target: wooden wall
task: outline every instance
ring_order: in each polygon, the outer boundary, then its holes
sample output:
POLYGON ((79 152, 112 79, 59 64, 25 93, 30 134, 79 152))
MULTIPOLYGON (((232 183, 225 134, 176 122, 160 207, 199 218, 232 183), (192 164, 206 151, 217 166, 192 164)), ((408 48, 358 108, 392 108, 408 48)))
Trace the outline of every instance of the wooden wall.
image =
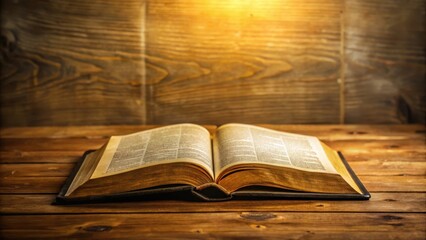
POLYGON ((143 50, 144 23, 145 19, 143 6, 139 0, 113 1, 94 1, 76 0, 52 1, 36 0, 26 1, 2 0, 1 10, 2 38, 1 95, 1 110, 2 124, 6 126, 37 125, 61 125, 142 123, 146 117, 144 96, 142 89, 142 80, 145 74, 143 50))
POLYGON ((396 123, 425 122, 426 103, 425 24, 425 0, 412 1, 396 0, 305 0, 252 0, 161 0, 87 1, 83 0, 29 1, 1 0, 1 27, 2 45, 0 82, 1 126, 124 124, 164 124, 180 122, 192 122, 208 124, 220 124, 228 122, 267 123, 396 123))
POLYGON ((344 101, 345 105, 345 123, 395 123, 426 122, 426 33, 425 29, 426 25, 425 17, 426 5, 426 0, 346 0, 343 26, 345 53, 344 59, 345 91, 344 101))

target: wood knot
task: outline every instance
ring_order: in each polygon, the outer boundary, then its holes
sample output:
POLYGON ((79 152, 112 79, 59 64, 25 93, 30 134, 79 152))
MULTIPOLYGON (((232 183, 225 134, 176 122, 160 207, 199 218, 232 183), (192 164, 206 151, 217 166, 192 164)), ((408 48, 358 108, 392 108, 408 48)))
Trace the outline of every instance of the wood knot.
POLYGON ((384 201, 391 202, 395 202, 397 200, 393 199, 384 199, 384 201))
POLYGON ((408 102, 401 96, 400 95, 397 99, 397 115, 401 122, 406 123, 411 123, 413 122, 412 115, 412 111, 410 106, 408 102))
POLYGON ((254 229, 260 229, 258 230, 266 229, 266 226, 257 224, 251 224, 250 226, 254 229))
POLYGON ((104 232, 109 231, 113 228, 110 226, 105 226, 99 225, 101 226, 94 226, 84 227, 83 229, 84 231, 93 232, 104 232))
POLYGON ((393 220, 399 220, 403 219, 403 217, 391 215, 385 215, 381 217, 383 218, 383 219, 388 221, 393 220))
POLYGON ((205 232, 201 229, 193 229, 195 230, 190 230, 193 232, 198 234, 202 234, 205 232))
POLYGON ((386 147, 386 148, 391 149, 399 148, 399 146, 397 145, 389 145, 387 146, 386 147))
POLYGON ((15 34, 10 30, 2 29, 1 34, 1 42, 2 48, 9 52, 14 52, 17 48, 17 39, 15 34))
POLYGON ((259 221, 263 221, 269 219, 278 217, 274 214, 270 213, 244 213, 240 215, 243 218, 250 220, 259 221))
POLYGON ((361 131, 349 131, 348 134, 355 135, 360 135, 367 134, 367 132, 361 131))

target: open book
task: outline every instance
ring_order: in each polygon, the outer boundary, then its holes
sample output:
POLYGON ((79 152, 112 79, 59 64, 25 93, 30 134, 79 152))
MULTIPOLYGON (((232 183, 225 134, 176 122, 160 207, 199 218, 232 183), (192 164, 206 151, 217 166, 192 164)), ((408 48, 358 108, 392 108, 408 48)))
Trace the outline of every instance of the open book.
POLYGON ((315 137, 276 131, 251 125, 241 124, 228 124, 218 127, 213 135, 204 127, 194 124, 177 124, 121 136, 112 136, 104 146, 96 151, 85 155, 84 160, 70 177, 58 197, 58 202, 76 199, 94 199, 101 197, 153 193, 167 193, 186 189, 206 200, 217 200, 226 199, 236 196, 268 197, 283 196, 333 198, 368 199, 370 195, 341 156, 336 152, 321 142, 315 137))

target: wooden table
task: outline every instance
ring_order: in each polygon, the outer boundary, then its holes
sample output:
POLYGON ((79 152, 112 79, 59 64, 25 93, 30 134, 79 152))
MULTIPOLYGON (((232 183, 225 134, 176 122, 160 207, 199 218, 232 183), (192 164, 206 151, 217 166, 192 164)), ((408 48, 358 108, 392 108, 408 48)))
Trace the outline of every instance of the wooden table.
POLYGON ((52 206, 52 201, 76 161, 85 150, 99 148, 112 134, 125 134, 152 127, 148 126, 122 126, 11 128, 1 129, 1 182, 0 187, 1 235, 2 239, 32 238, 107 238, 179 238, 183 239, 248 237, 254 239, 270 237, 284 239, 293 238, 340 239, 426 239, 426 164, 425 127, 421 125, 270 125, 274 129, 317 136, 332 147, 342 151, 357 174, 372 194, 371 201, 282 200, 206 202, 156 201, 123 203, 89 204, 74 206, 52 206))

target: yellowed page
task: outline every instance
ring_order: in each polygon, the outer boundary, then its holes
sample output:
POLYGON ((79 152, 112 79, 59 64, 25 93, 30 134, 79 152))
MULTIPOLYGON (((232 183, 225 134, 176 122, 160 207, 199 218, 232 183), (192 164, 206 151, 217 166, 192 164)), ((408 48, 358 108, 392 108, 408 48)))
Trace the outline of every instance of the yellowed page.
POLYGON ((213 167, 211 151, 210 133, 204 128, 200 126, 192 124, 178 124, 169 126, 122 136, 115 136, 110 138, 102 157, 92 176, 92 179, 129 171, 136 169, 165 163, 184 162, 192 163, 200 166, 207 170, 213 178, 213 167))
POLYGON ((264 128, 243 124, 226 124, 217 129, 214 141, 215 169, 215 178, 226 168, 239 164, 247 164, 260 163, 279 166, 290 167, 307 171, 331 173, 337 174, 336 170, 330 162, 319 141, 316 137, 281 132, 264 128))
POLYGON ((340 172, 343 179, 354 189, 359 193, 362 194, 361 190, 355 182, 354 180, 341 160, 340 157, 337 152, 332 149, 328 146, 322 142, 322 146, 327 155, 331 162, 338 172, 340 172))
POLYGON ((95 152, 93 152, 87 155, 80 168, 69 187, 65 195, 66 196, 68 196, 75 190, 85 182, 89 179, 96 166, 97 161, 99 158, 105 146, 102 147, 102 148, 95 152))

